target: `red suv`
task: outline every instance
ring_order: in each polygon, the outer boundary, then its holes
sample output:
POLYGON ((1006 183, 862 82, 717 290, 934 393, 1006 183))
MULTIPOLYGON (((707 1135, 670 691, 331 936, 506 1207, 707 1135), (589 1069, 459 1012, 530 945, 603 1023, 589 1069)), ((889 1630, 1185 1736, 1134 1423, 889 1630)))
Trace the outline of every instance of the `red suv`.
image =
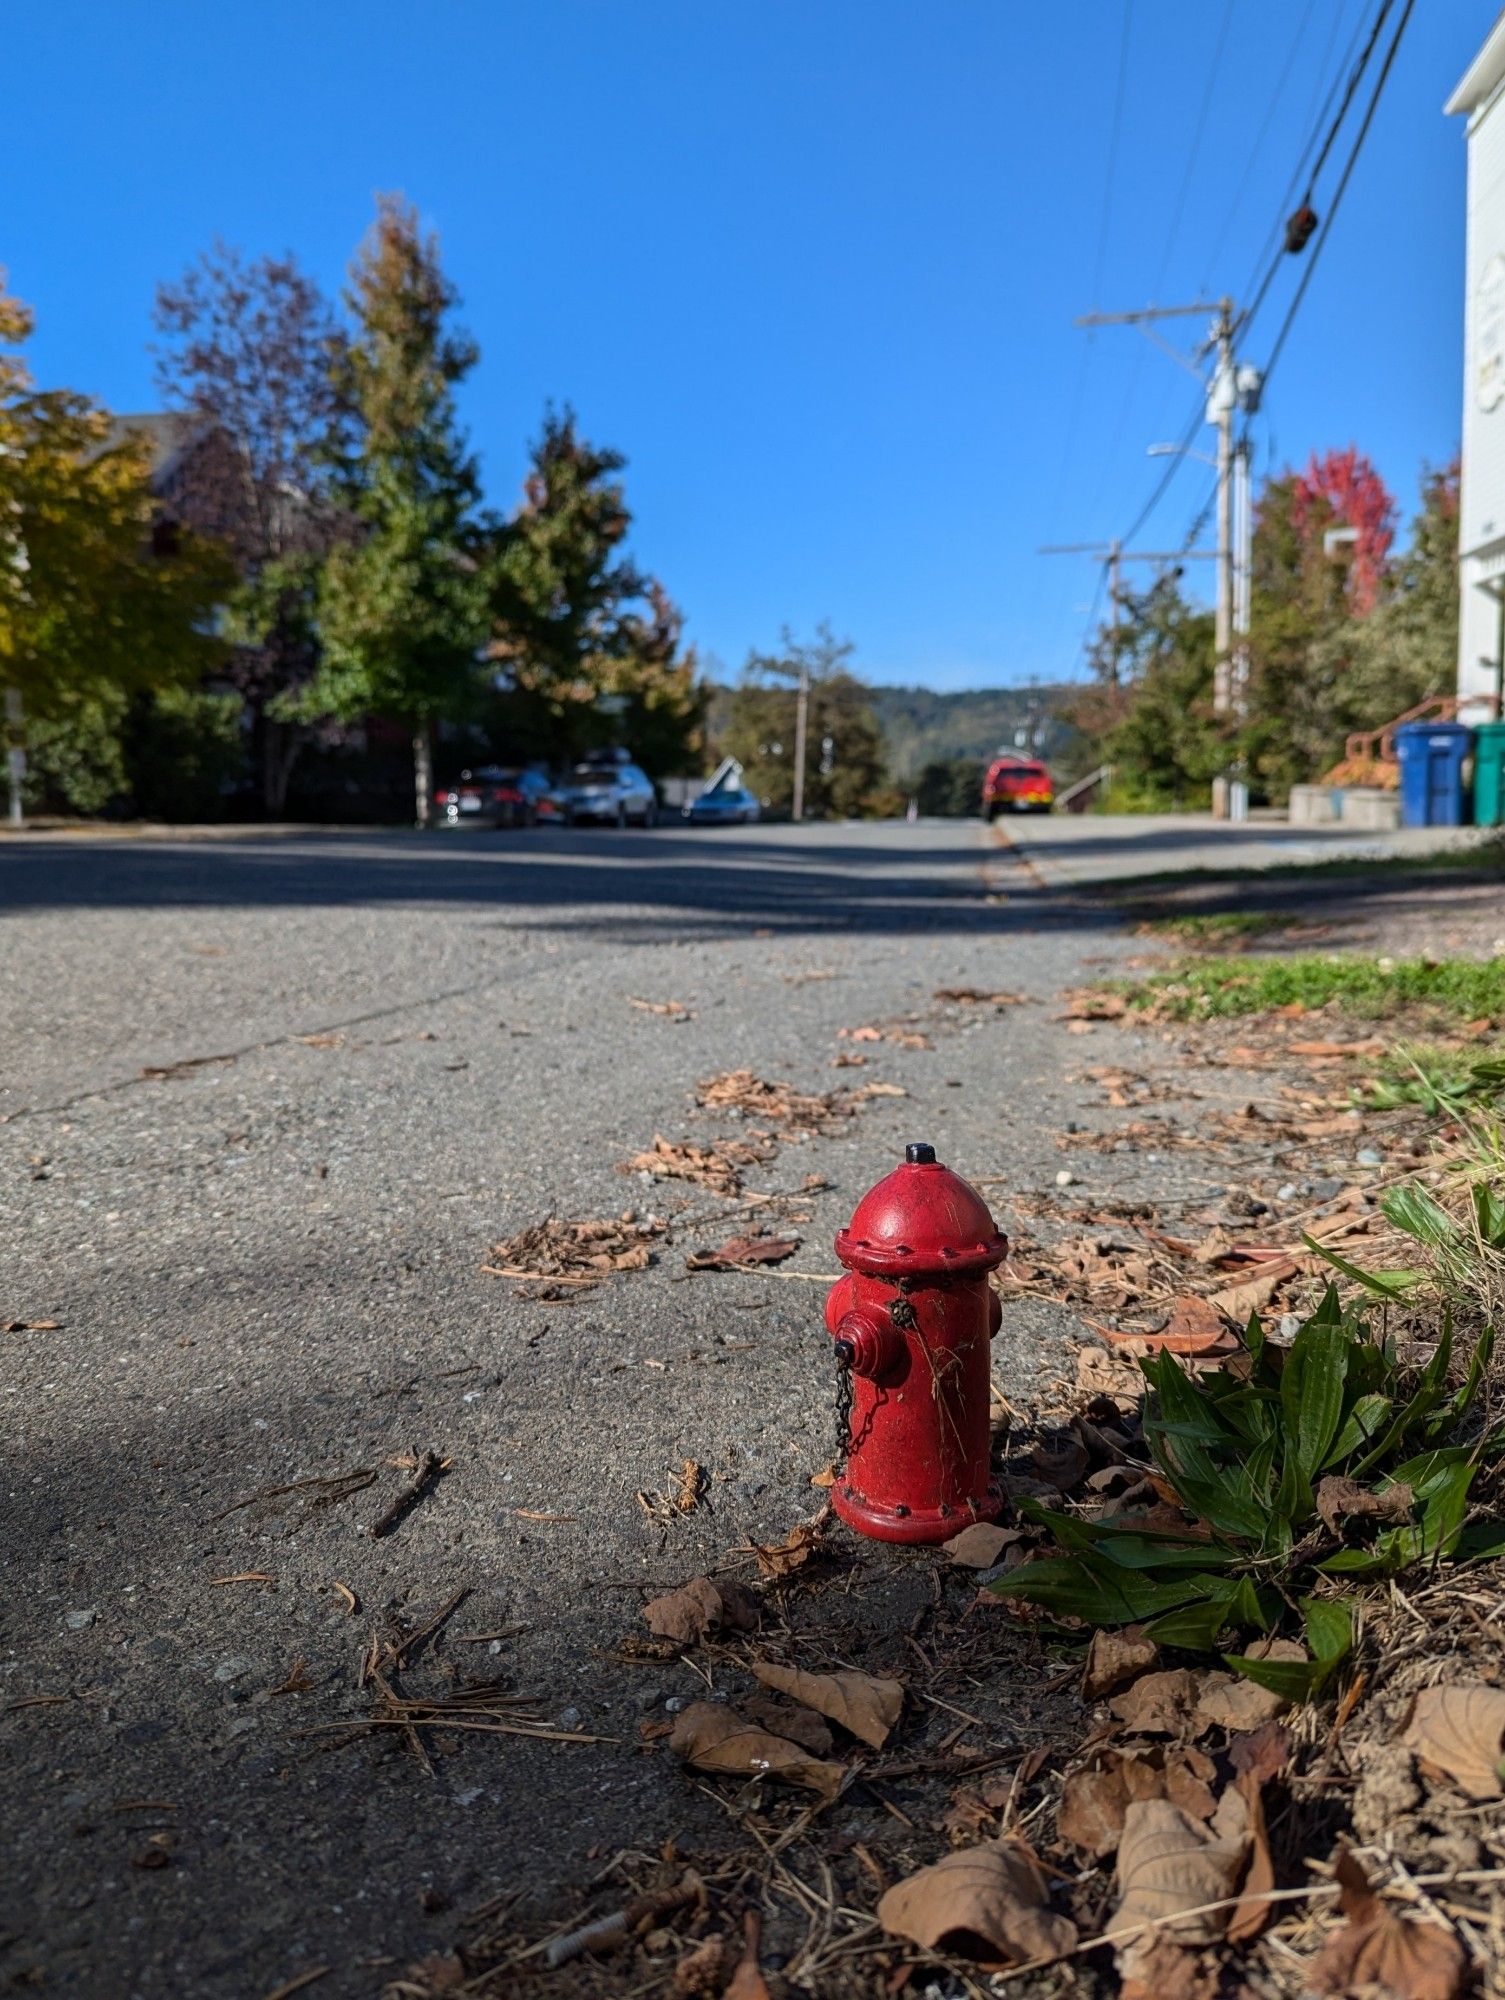
POLYGON ((995 759, 988 769, 983 786, 983 815, 989 822, 1005 810, 1048 812, 1054 801, 1054 784, 1047 767, 1038 760, 1004 754, 995 759))

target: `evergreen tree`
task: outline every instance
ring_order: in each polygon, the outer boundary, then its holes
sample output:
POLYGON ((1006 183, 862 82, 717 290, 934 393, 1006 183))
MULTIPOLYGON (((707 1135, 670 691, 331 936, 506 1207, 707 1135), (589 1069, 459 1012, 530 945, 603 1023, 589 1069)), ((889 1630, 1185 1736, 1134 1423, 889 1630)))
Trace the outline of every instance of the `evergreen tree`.
POLYGON ((1228 759, 1223 733, 1213 715, 1214 626, 1211 614, 1189 605, 1181 592, 1179 572, 1167 571, 1145 592, 1121 594, 1117 627, 1103 626, 1093 651, 1095 683, 1067 712, 1067 719, 1097 743, 1102 760, 1115 766, 1114 791, 1134 810, 1165 810, 1207 805, 1212 779, 1228 759))
POLYGON ((620 475, 627 462, 620 452, 594 446, 580 435, 573 410, 547 411, 516 515, 495 535, 490 573, 494 657, 503 673, 503 693, 495 706, 493 727, 507 736, 514 754, 578 753, 620 740, 651 773, 660 774, 698 761, 705 697, 696 684, 694 653, 681 649, 682 619, 660 582, 640 571, 623 551, 632 520, 620 475))
POLYGON ((353 265, 347 301, 355 329, 339 360, 339 389, 354 419, 353 437, 338 466, 337 491, 355 526, 324 563, 317 605, 323 652, 307 684, 281 706, 283 714, 358 722, 373 715, 397 719, 412 733, 416 821, 427 821, 432 793, 432 733, 435 721, 465 711, 477 694, 476 663, 487 634, 486 600, 475 518, 478 479, 454 410, 454 390, 477 359, 474 345, 448 328, 456 294, 442 271, 436 238, 422 233, 415 209, 398 195, 379 196, 377 218, 353 265))

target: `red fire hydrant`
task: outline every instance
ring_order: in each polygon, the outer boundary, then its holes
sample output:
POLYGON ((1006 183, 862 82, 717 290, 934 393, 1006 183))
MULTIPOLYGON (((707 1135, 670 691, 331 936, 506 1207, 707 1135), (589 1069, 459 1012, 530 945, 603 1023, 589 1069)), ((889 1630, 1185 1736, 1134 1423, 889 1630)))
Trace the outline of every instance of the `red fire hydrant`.
POLYGON ((841 1372, 845 1468, 839 1468, 832 1497, 836 1511, 851 1527, 873 1538, 905 1543, 944 1542, 972 1522, 997 1518, 1003 1498, 989 1476, 989 1345, 1001 1321, 1000 1301, 988 1281, 1009 1247, 981 1197, 969 1184, 937 1162, 932 1145, 910 1144, 902 1165, 871 1189, 834 1245, 847 1273, 828 1294, 825 1316, 841 1372))

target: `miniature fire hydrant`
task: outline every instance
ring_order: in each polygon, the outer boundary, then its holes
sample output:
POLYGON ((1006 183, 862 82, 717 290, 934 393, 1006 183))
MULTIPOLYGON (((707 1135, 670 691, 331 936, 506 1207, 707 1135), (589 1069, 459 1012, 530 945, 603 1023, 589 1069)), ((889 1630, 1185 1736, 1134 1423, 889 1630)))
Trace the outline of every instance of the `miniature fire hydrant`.
POLYGON ((1003 1499, 989 1472, 989 1352, 1002 1312, 988 1276, 1006 1257, 1008 1245, 978 1192, 937 1161, 931 1145, 910 1144, 903 1164, 872 1188, 834 1244, 847 1273, 829 1292, 824 1315, 838 1362, 840 1454, 832 1497, 836 1511, 851 1527, 870 1537, 902 1543, 941 1543, 975 1521, 997 1519, 1003 1499))

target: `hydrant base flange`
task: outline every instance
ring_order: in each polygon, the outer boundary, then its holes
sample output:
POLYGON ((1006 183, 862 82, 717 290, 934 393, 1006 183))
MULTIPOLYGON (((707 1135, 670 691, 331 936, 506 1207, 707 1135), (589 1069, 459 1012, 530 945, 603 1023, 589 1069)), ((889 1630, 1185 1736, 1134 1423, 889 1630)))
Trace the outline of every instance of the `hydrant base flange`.
POLYGON ((870 1501, 847 1482, 840 1482, 831 1492, 834 1511, 848 1526, 868 1537, 900 1544, 927 1545, 947 1542, 975 1523, 997 1521, 1004 1510, 1004 1495, 991 1481, 984 1498, 963 1505, 904 1508, 870 1501))

